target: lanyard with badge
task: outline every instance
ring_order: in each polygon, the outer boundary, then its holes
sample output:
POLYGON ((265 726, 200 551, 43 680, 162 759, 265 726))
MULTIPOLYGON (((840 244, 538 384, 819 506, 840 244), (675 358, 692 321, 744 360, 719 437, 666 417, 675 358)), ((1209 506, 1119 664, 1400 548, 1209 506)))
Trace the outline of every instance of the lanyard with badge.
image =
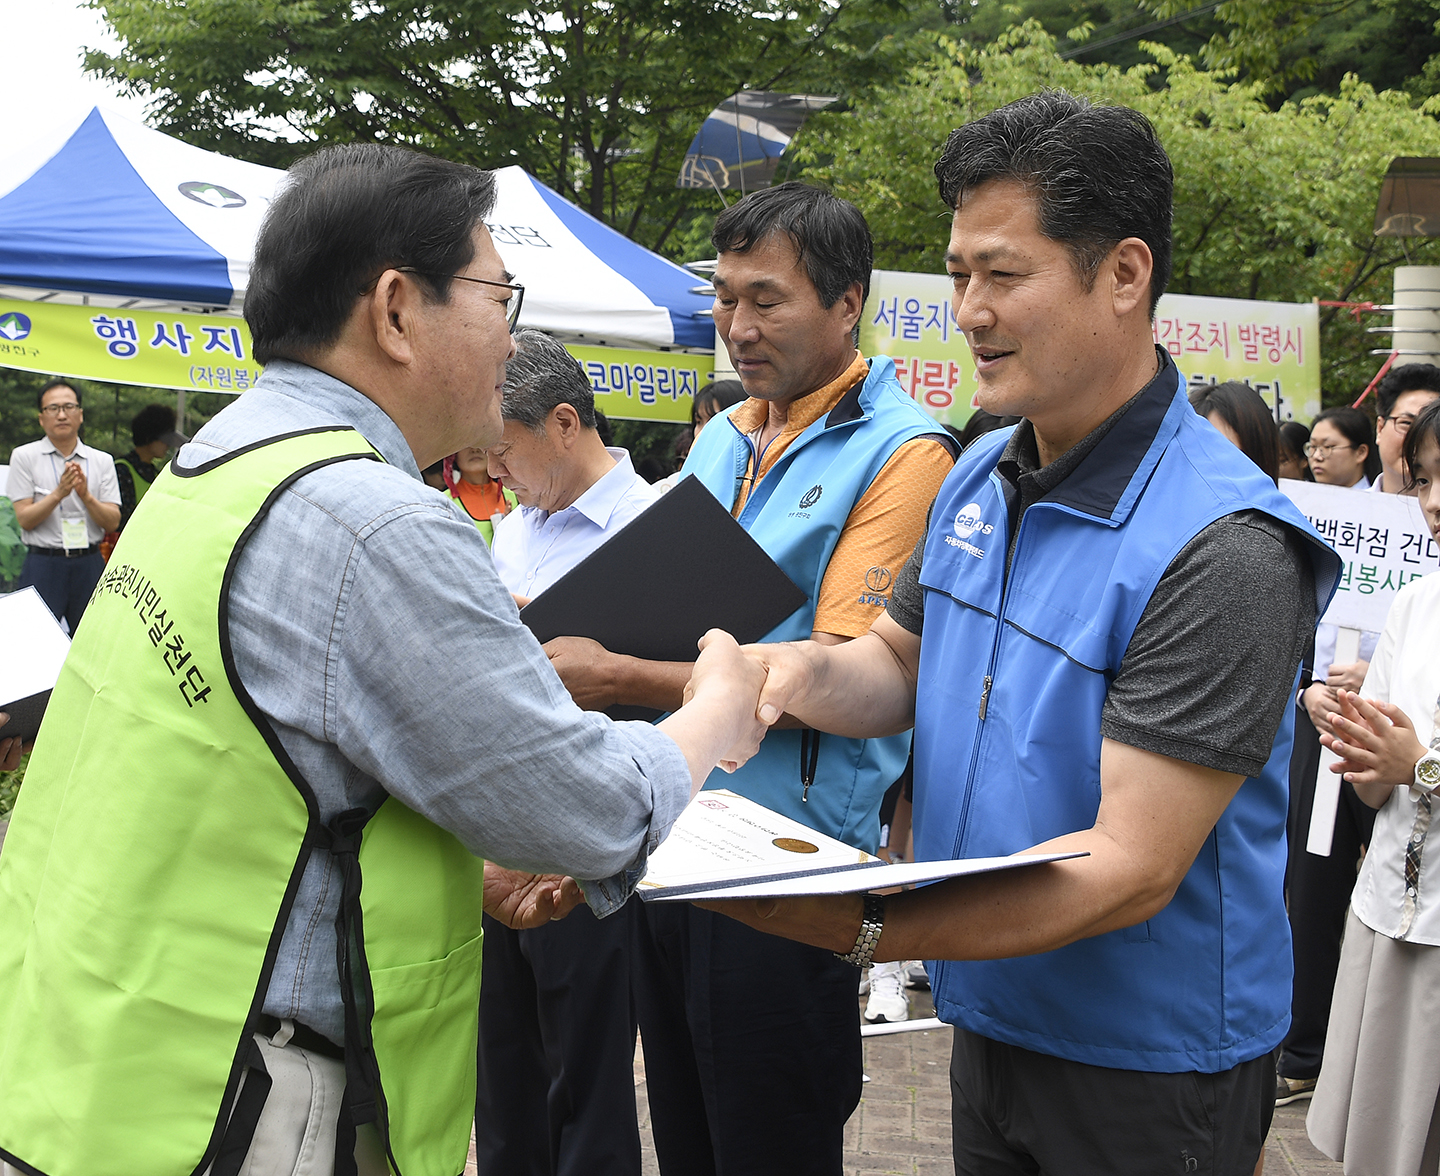
MULTIPOLYGON (((73 491, 60 501, 60 523, 62 546, 65 551, 81 550, 89 547, 90 543, 88 533, 88 516, 84 513, 74 515, 65 513, 65 508, 75 496, 73 491)), ((62 477, 64 465, 68 462, 62 461, 62 477)), ((57 477, 57 487, 61 478, 57 477)))

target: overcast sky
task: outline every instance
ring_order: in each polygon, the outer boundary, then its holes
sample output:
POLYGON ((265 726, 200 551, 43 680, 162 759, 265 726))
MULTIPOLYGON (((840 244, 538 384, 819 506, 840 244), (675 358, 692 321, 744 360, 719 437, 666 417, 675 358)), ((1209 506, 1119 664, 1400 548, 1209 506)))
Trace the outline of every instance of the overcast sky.
POLYGON ((5 36, 0 39, 0 108, 9 111, 10 131, 27 130, 43 131, 48 123, 62 123, 70 112, 101 104, 137 120, 143 120, 143 102, 120 96, 111 86, 83 75, 81 61, 83 48, 116 49, 117 43, 108 35, 99 14, 71 0, 5 0, 5 36))

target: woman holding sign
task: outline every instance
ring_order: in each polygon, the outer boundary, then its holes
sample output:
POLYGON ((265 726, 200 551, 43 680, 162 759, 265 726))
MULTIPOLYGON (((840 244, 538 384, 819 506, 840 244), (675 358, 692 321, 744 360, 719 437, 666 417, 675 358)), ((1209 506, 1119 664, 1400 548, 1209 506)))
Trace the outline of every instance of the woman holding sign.
MULTIPOLYGON (((1322 740, 1342 761, 1335 766, 1367 805, 1377 809, 1372 839, 1353 894, 1328 1032, 1325 1062, 1306 1123, 1311 1138, 1326 1155, 1343 1160, 1345 1172, 1379 1176, 1412 1176, 1440 1171, 1440 1052, 1433 1047, 1440 1013, 1440 915, 1440 904, 1429 900, 1440 884, 1426 847, 1436 786, 1440 784, 1440 641, 1440 574, 1409 583, 1395 599, 1364 684, 1364 698, 1342 690, 1339 713, 1328 716, 1335 733, 1322 740)), ((1437 400, 1420 413, 1407 436, 1404 453, 1430 534, 1440 541, 1440 404, 1437 400)))
MULTIPOLYGON (((1338 652, 1340 632, 1334 624, 1318 624, 1312 654, 1302 671, 1290 772, 1289 858, 1286 878, 1294 957, 1294 979, 1291 1026, 1277 1060, 1277 1106, 1311 1097, 1323 1060, 1328 1019, 1347 905, 1354 882, 1357 862, 1369 840, 1374 815, 1348 784, 1342 784, 1327 856, 1308 851, 1320 761, 1320 735, 1329 735, 1328 715, 1338 708, 1338 691, 1361 688, 1379 633, 1362 631, 1338 652)), ((1379 469, 1373 429, 1366 414, 1349 407, 1328 409, 1317 416, 1305 451, 1316 482, 1360 491, 1371 489, 1367 471, 1379 469)))

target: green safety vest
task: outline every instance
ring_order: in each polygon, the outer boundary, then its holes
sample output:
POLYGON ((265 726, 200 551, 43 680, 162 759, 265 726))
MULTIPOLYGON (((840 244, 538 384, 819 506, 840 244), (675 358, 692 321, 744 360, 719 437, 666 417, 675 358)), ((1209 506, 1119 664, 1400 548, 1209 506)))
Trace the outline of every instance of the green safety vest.
POLYGON ((228 632, 228 577, 269 505, 298 477, 332 462, 379 457, 353 429, 327 429, 279 438, 179 474, 167 469, 150 488, 154 497, 121 537, 54 690, 0 860, 0 1158, 46 1176, 181 1176, 205 1170, 218 1153, 294 894, 313 847, 331 848, 345 881, 339 953, 346 1008, 347 1101, 357 1122, 376 1120, 394 1171, 404 1176, 456 1176, 465 1166, 473 1110, 480 970, 482 864, 452 835, 390 798, 370 817, 359 809, 322 826, 313 794, 236 674, 228 632))
MULTIPOLYGON (((125 457, 115 457, 116 466, 124 466, 130 473, 135 495, 135 503, 137 507, 149 489, 152 483, 146 480, 139 469, 125 457)), ((150 472, 154 474, 153 464, 150 472)))

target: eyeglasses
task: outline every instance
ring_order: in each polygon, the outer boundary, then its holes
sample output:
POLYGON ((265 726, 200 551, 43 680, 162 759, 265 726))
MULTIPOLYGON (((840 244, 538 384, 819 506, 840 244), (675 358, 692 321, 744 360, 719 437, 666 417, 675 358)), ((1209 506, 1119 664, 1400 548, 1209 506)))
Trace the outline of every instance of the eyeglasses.
POLYGON ((441 274, 418 270, 413 267, 401 266, 396 268, 397 272, 410 273, 441 279, 449 278, 479 284, 504 288, 512 292, 513 297, 508 300, 507 313, 507 326, 512 335, 517 328, 524 296, 524 284, 479 279, 456 274, 441 274))
POLYGON ((1312 442, 1308 442, 1303 446, 1306 457, 1317 456, 1323 460, 1329 458, 1336 450, 1355 449, 1355 445, 1318 445, 1312 442))
POLYGON ((1380 418, 1391 424, 1399 435, 1403 436, 1407 434, 1416 417, 1410 414, 1396 416, 1388 416, 1380 418))
POLYGON ((52 404, 39 409, 40 413, 54 417, 63 414, 73 413, 81 410, 81 405, 77 403, 65 403, 61 404, 52 404))

